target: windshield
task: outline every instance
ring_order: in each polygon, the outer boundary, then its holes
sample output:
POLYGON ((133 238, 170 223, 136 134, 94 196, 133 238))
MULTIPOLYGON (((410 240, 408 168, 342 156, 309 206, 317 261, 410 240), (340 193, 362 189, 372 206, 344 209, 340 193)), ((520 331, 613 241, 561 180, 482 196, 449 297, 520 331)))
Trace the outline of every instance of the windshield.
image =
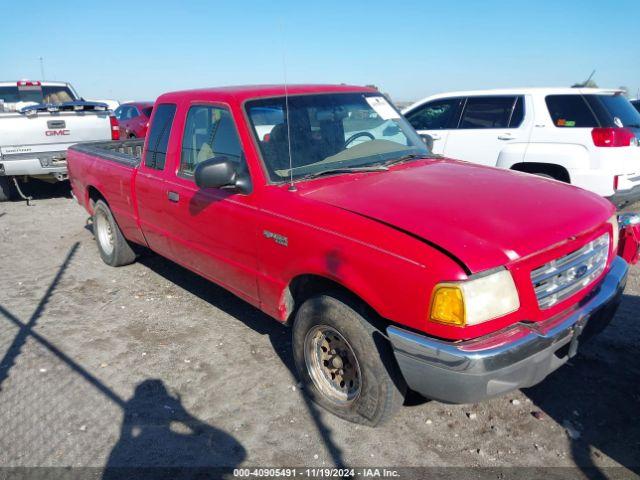
POLYGON ((428 156, 429 152, 420 137, 389 103, 384 97, 376 93, 341 93, 292 96, 288 98, 288 116, 286 110, 286 102, 284 97, 255 100, 247 102, 246 111, 257 138, 260 150, 271 180, 277 182, 289 179, 290 175, 295 179, 332 170, 371 166, 409 155, 428 156), (288 140, 289 131, 291 138, 290 147, 288 140))
POLYGON ((0 86, 0 102, 4 102, 5 104, 26 102, 39 104, 44 103, 61 103, 73 101, 77 99, 71 90, 66 86, 29 86, 25 87, 11 86, 0 86))

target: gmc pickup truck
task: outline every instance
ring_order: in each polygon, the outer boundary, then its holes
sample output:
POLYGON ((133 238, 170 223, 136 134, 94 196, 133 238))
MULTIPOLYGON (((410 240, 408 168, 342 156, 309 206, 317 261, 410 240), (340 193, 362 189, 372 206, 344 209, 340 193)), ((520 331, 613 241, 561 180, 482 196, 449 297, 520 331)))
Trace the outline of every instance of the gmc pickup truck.
POLYGON ((605 327, 616 311, 627 279, 628 263, 616 255, 619 232, 614 206, 600 196, 557 181, 433 156, 418 135, 377 90, 359 87, 306 85, 215 88, 164 94, 156 102, 146 140, 73 145, 68 152, 68 168, 74 195, 93 217, 93 229, 100 256, 111 267, 133 263, 137 245, 146 247, 224 287, 292 329, 293 356, 304 390, 319 405, 349 421, 375 426, 391 416, 402 403, 408 388, 434 399, 455 403, 474 402, 538 383, 576 354, 584 339, 605 327))
POLYGON ((70 84, 63 82, 46 82, 21 80, 16 82, 0 82, 0 201, 10 200, 20 192, 16 179, 32 177, 51 182, 65 180, 67 176, 66 161, 66 150, 71 145, 81 142, 119 139, 119 131, 117 122, 104 103, 85 101, 78 95, 70 84))

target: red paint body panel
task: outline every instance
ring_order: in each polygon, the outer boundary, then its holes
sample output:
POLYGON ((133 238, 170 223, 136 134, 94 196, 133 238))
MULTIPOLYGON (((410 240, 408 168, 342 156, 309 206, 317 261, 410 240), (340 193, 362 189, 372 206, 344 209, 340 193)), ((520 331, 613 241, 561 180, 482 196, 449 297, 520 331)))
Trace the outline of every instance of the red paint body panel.
POLYGON ((629 264, 634 265, 638 263, 640 259, 640 225, 628 226, 622 230, 620 238, 619 252, 619 256, 626 260, 629 264))
POLYGON ((311 198, 366 216, 374 218, 428 240, 446 249, 468 266, 472 273, 477 273, 530 255, 551 245, 565 241, 570 236, 590 230, 594 224, 606 222, 612 214, 610 202, 570 185, 513 171, 506 171, 463 162, 448 160, 426 160, 408 163, 389 172, 369 173, 356 181, 351 177, 314 183, 315 190, 306 195, 311 198))
MULTIPOLYGON (((316 275, 333 280, 355 293, 387 320, 437 337, 457 340, 479 337, 521 320, 544 321, 570 309, 591 291, 589 287, 546 311, 539 310, 530 279, 530 271, 551 260, 572 252, 612 227, 606 222, 614 213, 613 205, 595 195, 552 180, 445 159, 423 159, 392 167, 389 171, 324 177, 297 183, 297 191, 269 183, 243 110, 245 100, 285 94, 282 86, 223 88, 172 93, 161 96, 156 103, 176 103, 177 111, 170 135, 165 170, 133 169, 71 150, 68 157, 70 176, 77 199, 90 211, 88 187, 95 188, 107 199, 126 238, 150 248, 236 293, 280 321, 288 319, 285 304, 287 286, 299 275, 316 275), (198 189, 191 180, 177 176, 184 123, 189 105, 211 103, 228 107, 235 121, 253 184, 253 191, 248 196, 226 190, 198 189), (464 329, 428 322, 430 294, 439 282, 467 279, 469 275, 503 266, 511 271, 520 295, 521 309, 509 315, 464 329), (287 247, 275 242, 264 233, 272 232, 287 238, 287 247), (180 194, 179 203, 167 202, 169 191, 180 194)), ((361 87, 305 85, 288 87, 288 94, 372 91, 361 87)))

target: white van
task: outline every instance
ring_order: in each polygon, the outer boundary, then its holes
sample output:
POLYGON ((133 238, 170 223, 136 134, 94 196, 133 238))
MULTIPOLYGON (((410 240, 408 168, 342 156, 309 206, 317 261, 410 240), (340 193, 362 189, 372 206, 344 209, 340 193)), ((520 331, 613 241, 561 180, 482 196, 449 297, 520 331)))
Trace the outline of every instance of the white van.
POLYGON ((610 199, 619 205, 640 199, 640 114, 623 95, 621 90, 563 88, 525 88, 443 93, 426 98, 404 109, 403 114, 419 133, 430 136, 433 141, 433 152, 448 157, 550 177, 590 190, 610 199))

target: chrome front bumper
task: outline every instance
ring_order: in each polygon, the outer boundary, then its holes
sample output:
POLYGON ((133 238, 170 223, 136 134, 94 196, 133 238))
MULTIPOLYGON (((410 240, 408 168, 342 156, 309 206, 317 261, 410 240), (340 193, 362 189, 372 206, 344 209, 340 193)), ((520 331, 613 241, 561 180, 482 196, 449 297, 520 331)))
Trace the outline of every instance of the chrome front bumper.
POLYGON ((449 342, 435 339, 392 326, 387 328, 387 334, 392 344, 395 356, 408 386, 426 397, 449 403, 472 403, 517 389, 534 386, 576 354, 579 343, 606 327, 614 315, 620 302, 626 282, 629 267, 625 261, 617 256, 609 271, 596 287, 593 293, 568 314, 538 323, 519 323, 502 330, 480 338, 461 342, 449 342))

